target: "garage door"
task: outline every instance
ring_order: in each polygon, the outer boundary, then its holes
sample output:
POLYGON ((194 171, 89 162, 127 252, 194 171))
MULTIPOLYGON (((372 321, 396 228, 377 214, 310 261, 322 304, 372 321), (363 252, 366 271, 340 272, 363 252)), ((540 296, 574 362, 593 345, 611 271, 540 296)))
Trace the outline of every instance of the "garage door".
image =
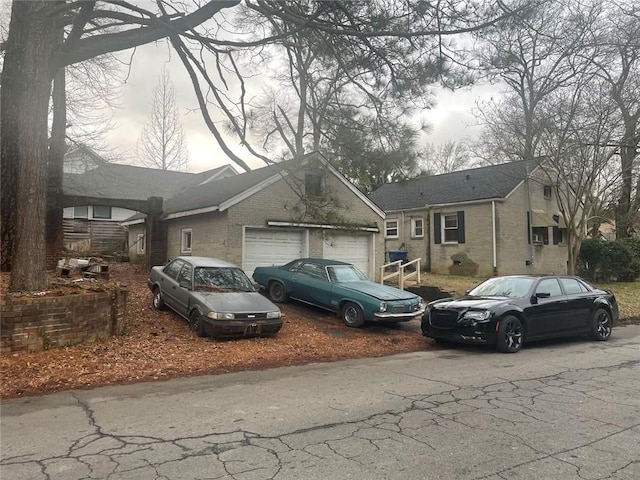
POLYGON ((251 277, 254 269, 258 266, 282 265, 290 261, 303 256, 304 235, 304 231, 294 231, 267 229, 246 228, 245 233, 243 253, 243 268, 247 274, 251 277))
POLYGON ((338 260, 351 263, 357 267, 364 273, 371 277, 370 266, 370 243, 371 235, 335 234, 331 234, 327 233, 324 240, 324 249, 323 254, 324 258, 338 260))

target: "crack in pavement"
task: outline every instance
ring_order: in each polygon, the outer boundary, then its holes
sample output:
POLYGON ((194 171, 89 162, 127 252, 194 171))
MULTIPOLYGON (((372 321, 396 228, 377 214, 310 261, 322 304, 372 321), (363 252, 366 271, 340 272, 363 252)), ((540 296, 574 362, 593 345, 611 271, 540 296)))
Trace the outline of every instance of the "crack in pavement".
POLYGON ((330 463, 348 476, 353 472, 369 472, 368 478, 413 478, 409 472, 401 474, 400 470, 414 466, 441 474, 444 478, 487 479, 492 478, 535 477, 530 473, 550 462, 570 477, 589 479, 600 478, 633 478, 640 465, 640 424, 629 420, 640 418, 640 360, 629 360, 618 365, 570 370, 537 378, 498 381, 482 386, 464 387, 419 376, 423 380, 446 385, 449 389, 438 393, 402 395, 395 392, 384 392, 404 402, 404 407, 352 419, 303 428, 272 436, 241 429, 168 439, 157 436, 118 434, 99 424, 94 410, 73 392, 72 397, 84 413, 90 433, 73 440, 63 454, 37 459, 24 455, 2 458, 0 468, 9 476, 20 468, 33 473, 26 478, 53 480, 79 478, 116 480, 134 478, 174 479, 187 478, 247 480, 306 478, 330 463), (451 466, 451 456, 456 452, 464 452, 463 465, 451 466), (594 452, 607 459, 608 470, 588 453, 594 452), (496 447, 490 454, 480 448, 488 442, 496 447), (613 400, 612 393, 625 398, 613 400))

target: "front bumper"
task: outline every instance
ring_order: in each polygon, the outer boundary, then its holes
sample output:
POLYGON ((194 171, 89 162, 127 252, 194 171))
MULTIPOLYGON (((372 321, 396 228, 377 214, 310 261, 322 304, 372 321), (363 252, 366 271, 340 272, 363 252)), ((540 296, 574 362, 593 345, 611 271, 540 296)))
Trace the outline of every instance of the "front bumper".
POLYGON ((423 316, 421 323, 421 329, 424 336, 427 337, 446 341, 471 344, 486 344, 493 345, 496 341, 495 322, 493 321, 478 323, 474 325, 461 325, 457 320, 453 323, 447 326, 435 326, 431 324, 429 312, 423 316))
POLYGON ((254 320, 253 321, 241 320, 216 320, 204 318, 204 326, 206 335, 217 338, 267 336, 276 334, 281 328, 283 324, 282 318, 254 320))
POLYGON ((402 313, 384 312, 380 312, 374 313, 373 318, 374 321, 395 321, 400 322, 407 321, 411 320, 417 316, 423 316, 425 309, 423 308, 414 312, 402 313))

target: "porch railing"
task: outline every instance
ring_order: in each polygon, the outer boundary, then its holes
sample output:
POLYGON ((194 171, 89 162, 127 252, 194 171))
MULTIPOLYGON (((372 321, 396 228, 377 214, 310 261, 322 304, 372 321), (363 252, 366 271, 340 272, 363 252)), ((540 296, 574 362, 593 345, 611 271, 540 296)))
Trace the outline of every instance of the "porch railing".
POLYGON ((388 263, 380 267, 381 271, 380 279, 380 283, 384 284, 385 280, 397 278, 398 288, 404 289, 405 282, 415 278, 418 285, 420 282, 420 266, 421 258, 418 258, 409 262, 405 263, 401 260, 388 263), (415 265, 414 270, 407 271, 407 268, 415 265), (391 269, 391 271, 386 272, 387 269, 391 269))

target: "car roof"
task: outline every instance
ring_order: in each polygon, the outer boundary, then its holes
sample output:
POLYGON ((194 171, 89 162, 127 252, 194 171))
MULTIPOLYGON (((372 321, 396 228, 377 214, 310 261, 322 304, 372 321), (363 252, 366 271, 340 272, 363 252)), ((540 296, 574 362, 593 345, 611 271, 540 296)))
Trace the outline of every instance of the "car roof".
POLYGON ((317 264, 325 266, 338 265, 352 265, 352 264, 345 262, 336 260, 320 258, 301 258, 295 261, 301 261, 317 263, 317 264))
POLYGON ((193 256, 180 256, 173 259, 180 259, 188 262, 196 266, 201 267, 216 267, 239 268, 233 264, 223 260, 211 257, 193 256))

